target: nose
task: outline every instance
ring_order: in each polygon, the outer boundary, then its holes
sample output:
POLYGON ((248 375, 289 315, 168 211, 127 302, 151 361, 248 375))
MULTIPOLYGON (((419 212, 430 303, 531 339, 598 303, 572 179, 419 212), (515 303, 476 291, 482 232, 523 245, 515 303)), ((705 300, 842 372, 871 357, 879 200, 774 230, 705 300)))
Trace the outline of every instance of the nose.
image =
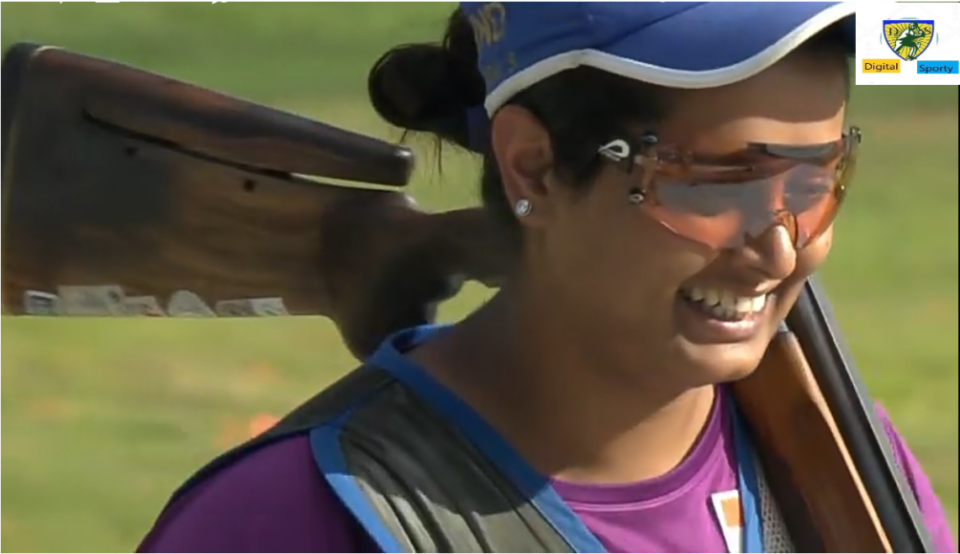
POLYGON ((744 244, 734 249, 730 252, 733 262, 765 279, 780 281, 786 279, 795 271, 797 262, 797 252, 795 246, 794 236, 782 221, 773 224, 759 234, 746 237, 744 244))

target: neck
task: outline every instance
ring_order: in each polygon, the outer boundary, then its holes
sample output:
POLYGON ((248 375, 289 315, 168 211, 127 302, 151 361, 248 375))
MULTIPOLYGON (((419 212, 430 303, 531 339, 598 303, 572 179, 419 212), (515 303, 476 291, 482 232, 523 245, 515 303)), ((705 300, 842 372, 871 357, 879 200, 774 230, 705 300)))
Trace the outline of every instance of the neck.
POLYGON ((588 344, 569 319, 541 310, 532 296, 503 290, 496 298, 415 357, 484 416, 536 469, 547 475, 574 482, 615 483, 635 482, 657 477, 676 467, 696 442, 712 410, 714 388, 672 389, 661 379, 643 379, 637 375, 655 375, 661 369, 636 367, 643 362, 630 361, 629 366, 601 353, 606 349, 588 344))

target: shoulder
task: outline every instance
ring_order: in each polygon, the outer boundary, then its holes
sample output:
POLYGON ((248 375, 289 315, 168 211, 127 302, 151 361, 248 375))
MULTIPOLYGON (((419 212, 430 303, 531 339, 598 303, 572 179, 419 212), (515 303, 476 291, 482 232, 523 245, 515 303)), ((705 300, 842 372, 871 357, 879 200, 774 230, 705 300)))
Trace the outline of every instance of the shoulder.
POLYGON ((314 462, 308 437, 296 436, 263 447, 240 459, 212 476, 175 502, 158 520, 139 548, 139 552, 354 552, 365 551, 361 543, 362 531, 329 487, 314 462))
POLYGON ((895 427, 885 409, 876 403, 876 409, 885 431, 892 443, 893 451, 897 461, 912 489, 928 529, 932 537, 936 552, 957 552, 953 535, 943 507, 938 498, 929 479, 924 472, 919 462, 895 427))

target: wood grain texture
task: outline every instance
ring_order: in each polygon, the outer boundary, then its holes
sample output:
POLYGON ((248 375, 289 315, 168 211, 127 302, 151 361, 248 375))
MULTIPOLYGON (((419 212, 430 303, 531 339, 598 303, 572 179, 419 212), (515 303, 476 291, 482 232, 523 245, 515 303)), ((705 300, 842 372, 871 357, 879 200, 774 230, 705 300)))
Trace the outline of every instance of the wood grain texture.
MULTIPOLYGON (((335 322, 353 354, 363 359, 385 336, 401 328, 433 321, 436 304, 455 294, 463 278, 495 285, 514 267, 514 244, 481 208, 431 214, 418 210, 401 191, 338 186, 292 176, 296 173, 398 187, 406 183, 412 162, 408 152, 388 144, 129 67, 61 50, 17 47, 4 59, 2 292, 5 313, 23 314, 26 290, 56 292, 58 285, 120 285, 128 296, 155 296, 163 301, 179 290, 192 290, 211 306, 223 300, 280 297, 291 315, 324 315, 335 322)), ((889 546, 836 426, 792 334, 775 338, 755 375, 735 385, 736 398, 757 438, 760 455, 797 543, 806 552, 890 552, 889 546)))
POLYGON ((362 185, 405 185, 414 162, 407 149, 122 65, 57 49, 20 47, 4 58, 3 257, 3 304, 5 313, 22 314, 26 290, 56 292, 60 285, 120 285, 128 296, 155 296, 163 305, 176 290, 193 291, 211 307, 224 300, 280 297, 290 315, 323 315, 335 320, 354 354, 365 355, 392 330, 432 320, 434 305, 458 292, 460 274, 487 281, 503 273, 503 236, 480 208, 433 215, 418 210, 402 192, 328 184, 291 175, 297 173, 357 181, 362 185))
POLYGON ((759 367, 750 377, 733 384, 734 395, 752 430, 763 447, 766 468, 775 470, 771 485, 777 498, 791 497, 800 502, 786 507, 794 513, 786 518, 802 552, 893 552, 873 505, 805 357, 792 333, 783 331, 771 342, 759 367))

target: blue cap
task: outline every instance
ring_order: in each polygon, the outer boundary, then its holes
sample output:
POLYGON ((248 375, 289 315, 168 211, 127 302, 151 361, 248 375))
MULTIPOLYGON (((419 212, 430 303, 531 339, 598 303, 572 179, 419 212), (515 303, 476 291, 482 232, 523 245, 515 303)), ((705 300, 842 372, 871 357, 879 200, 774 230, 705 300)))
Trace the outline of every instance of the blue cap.
POLYGON ((490 115, 521 90, 562 71, 580 66, 589 66, 648 83, 676 88, 704 88, 720 86, 744 80, 768 68, 823 29, 839 22, 851 53, 855 44, 855 7, 853 3, 805 2, 464 2, 460 6, 472 25, 478 48, 478 65, 486 84, 485 112, 490 115))

